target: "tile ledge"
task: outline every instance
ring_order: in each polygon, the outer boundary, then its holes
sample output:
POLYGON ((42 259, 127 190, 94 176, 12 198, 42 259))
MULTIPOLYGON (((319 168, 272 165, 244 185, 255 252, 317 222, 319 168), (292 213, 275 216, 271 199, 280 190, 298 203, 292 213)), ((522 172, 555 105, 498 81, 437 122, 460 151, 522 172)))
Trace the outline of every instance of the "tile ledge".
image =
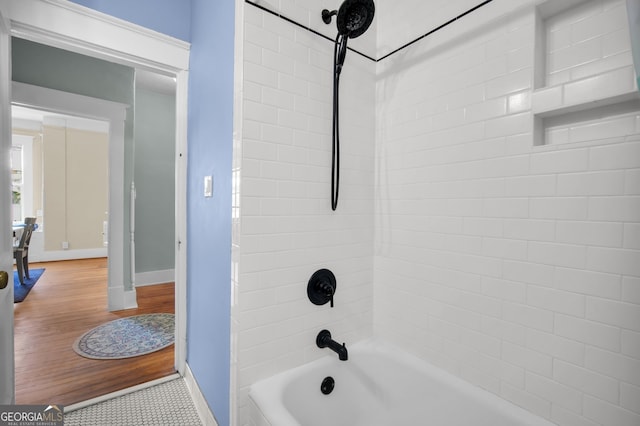
POLYGON ((537 89, 532 92, 532 110, 535 115, 542 118, 560 115, 633 100, 640 100, 640 95, 633 66, 626 66, 609 71, 560 84, 537 89))

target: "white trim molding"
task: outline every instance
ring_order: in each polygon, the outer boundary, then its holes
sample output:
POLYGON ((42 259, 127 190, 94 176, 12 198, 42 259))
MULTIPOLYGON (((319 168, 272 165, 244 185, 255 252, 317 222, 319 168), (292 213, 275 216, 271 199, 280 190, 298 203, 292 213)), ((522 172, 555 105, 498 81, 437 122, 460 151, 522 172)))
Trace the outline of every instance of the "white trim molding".
POLYGON ((204 426, 218 426, 218 424, 206 401, 206 400, 199 387, 187 363, 185 370, 184 378, 188 389, 200 418, 204 426))
POLYGON ((185 375, 187 352, 187 266, 187 190, 186 186, 187 180, 187 137, 188 119, 187 115, 188 95, 188 81, 189 73, 186 68, 176 74, 176 101, 177 109, 176 114, 175 189, 175 238, 174 242, 175 252, 174 264, 175 268, 174 278, 175 282, 175 310, 176 314, 175 325, 176 336, 175 355, 176 369, 181 374, 185 375))
POLYGON ((18 82, 12 82, 12 104, 29 107, 37 106, 41 109, 92 119, 124 122, 126 118, 126 110, 130 105, 52 89, 18 82))
POLYGON ((136 287, 147 286, 166 283, 173 282, 175 281, 175 269, 167 269, 165 270, 160 270, 144 272, 136 273, 135 278, 136 287))
POLYGON ((46 262, 67 260, 82 259, 103 258, 107 257, 107 249, 105 248, 84 249, 72 250, 63 250, 47 251, 33 252, 30 245, 29 263, 38 262, 46 262))
POLYGON ((56 47, 123 64, 147 64, 146 69, 164 70, 174 72, 188 68, 190 43, 186 42, 66 0, 22 0, 7 2, 8 14, 11 20, 11 35, 56 47))
MULTIPOLYGON (((0 185, 3 189, 0 201, 0 227, 0 270, 11 272, 10 244, 11 238, 8 227, 11 215, 11 204, 10 197, 4 195, 11 185, 10 169, 7 159, 10 155, 11 143, 11 114, 10 110, 11 92, 11 62, 10 51, 11 47, 10 30, 10 24, 8 16, 1 6, 4 2, 0 2, 0 152, 3 162, 0 168, 0 185)), ((15 381, 14 342, 13 287, 10 285, 0 291, 0 404, 15 404, 15 381)))
MULTIPOLYGON (((126 291, 121 280, 118 285, 108 287, 108 307, 109 311, 116 311, 120 310, 137 308, 137 297, 135 288, 126 291)), ((118 284, 117 280, 113 281, 118 284)))

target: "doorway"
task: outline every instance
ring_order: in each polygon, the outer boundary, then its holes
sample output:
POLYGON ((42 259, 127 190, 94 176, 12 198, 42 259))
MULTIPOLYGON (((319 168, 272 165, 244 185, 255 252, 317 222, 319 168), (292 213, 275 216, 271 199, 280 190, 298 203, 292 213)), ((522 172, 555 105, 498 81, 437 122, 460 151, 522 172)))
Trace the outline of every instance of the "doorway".
MULTIPOLYGON (((176 152, 175 171, 176 181, 175 219, 175 288, 176 328, 175 363, 177 371, 184 376, 186 365, 186 175, 187 84, 189 56, 189 47, 187 43, 148 31, 141 31, 139 27, 119 21, 115 22, 84 8, 65 3, 28 1, 15 3, 0 5, 11 35, 93 57, 108 60, 136 68, 155 71, 165 75, 175 77, 176 87, 176 152)), ((3 344, 0 348, 0 359, 12 359, 12 355, 1 351, 11 347, 3 344)), ((0 327, 3 336, 12 336, 5 326, 11 322, 7 319, 0 327)), ((9 91, 1 92, 3 96, 2 111, 7 108, 8 100, 4 97, 9 91)), ((2 370, 1 374, 6 374, 8 384, 13 374, 2 370)), ((6 86, 8 73, 2 73, 6 86)))
MULTIPOLYGON (((40 279, 39 288, 35 288, 29 300, 24 302, 15 308, 16 320, 15 336, 16 344, 16 378, 18 403, 35 403, 40 401, 25 399, 24 388, 25 379, 38 381, 42 386, 42 390, 32 389, 33 397, 37 396, 48 390, 52 392, 52 397, 64 388, 64 375, 69 373, 68 367, 76 365, 82 366, 73 373, 75 383, 83 382, 87 389, 85 395, 92 398, 98 396, 95 392, 102 390, 119 390, 116 386, 137 385, 136 379, 151 378, 155 379, 157 374, 170 374, 175 372, 175 358, 170 347, 170 355, 165 350, 160 358, 161 362, 155 361, 151 362, 152 367, 134 367, 135 373, 126 374, 126 380, 118 380, 114 382, 113 378, 122 378, 122 374, 114 376, 113 368, 114 362, 110 363, 110 369, 105 370, 104 362, 75 359, 76 355, 69 351, 58 350, 49 354, 47 361, 48 366, 57 364, 57 368, 41 368, 37 370, 33 368, 33 360, 42 359, 28 353, 25 358, 24 347, 25 337, 22 333, 26 332, 31 336, 40 335, 37 342, 29 344, 29 350, 37 350, 40 342, 51 341, 51 346, 62 343, 66 347, 74 342, 69 342, 69 332, 79 334, 99 324, 93 322, 99 318, 106 321, 119 317, 136 315, 160 309, 168 313, 174 313, 175 308, 174 271, 173 262, 175 257, 173 241, 175 224, 173 223, 175 199, 173 191, 169 191, 169 185, 165 184, 161 195, 170 196, 168 200, 164 201, 170 205, 169 212, 172 220, 170 226, 163 227, 152 232, 153 236, 157 238, 159 234, 168 234, 168 248, 172 251, 169 256, 171 263, 168 267, 163 267, 161 272, 170 272, 170 276, 159 277, 161 285, 136 288, 132 287, 132 294, 139 295, 143 300, 139 306, 134 296, 135 306, 117 306, 118 299, 102 305, 95 303, 96 299, 106 301, 107 292, 111 299, 114 293, 112 285, 107 286, 107 281, 118 284, 118 280, 107 280, 107 265, 106 261, 93 265, 89 271, 84 271, 83 263, 74 263, 66 272, 70 280, 67 286, 60 286, 61 271, 64 272, 63 264, 69 264, 69 262, 55 262, 55 267, 50 263, 36 265, 48 269, 47 274, 40 279), (78 315, 72 323, 64 326, 65 319, 59 315, 65 305, 78 315), (47 325, 33 328, 33 324, 37 324, 39 316, 32 312, 47 313, 47 325), (73 307, 73 302, 79 294, 84 294, 89 298, 85 304, 73 307), (151 287, 164 288, 161 299, 154 297, 148 300, 148 295, 158 291, 151 287), (166 306, 155 306, 149 304, 149 300, 162 300, 161 305, 166 305, 168 300, 172 303, 169 310, 166 306), (61 291, 52 292, 42 288, 46 285, 57 286, 61 291), (101 380, 95 376, 103 370, 111 379, 101 380), (76 285, 78 280, 72 277, 78 276, 77 265, 83 284, 80 288, 76 285), (33 303, 39 305, 35 312, 29 305, 33 303), (58 330, 53 336, 47 332, 53 328, 58 330), (35 379, 31 377, 34 370, 38 372, 35 379), (163 365, 166 361, 170 363, 170 369, 163 365), (170 289, 173 294, 168 295, 166 289, 170 289), (107 306, 111 307, 112 314, 107 311, 107 306), (32 362, 24 364, 28 358, 32 362), (40 297, 47 293, 47 298, 40 297), (55 278, 51 281, 52 273, 55 278), (53 309, 52 313, 46 310, 53 309), (103 283, 99 284, 102 277, 103 283), (115 302, 116 308, 112 309, 115 302), (43 334, 38 330, 44 330, 43 334), (67 305, 65 298, 69 301, 67 305), (87 310, 89 306, 93 307, 87 310)), ((110 127, 117 129, 123 126, 110 126, 106 123, 80 117, 60 114, 56 108, 61 108, 64 112, 69 113, 72 104, 75 109, 80 104, 84 115, 97 116, 101 113, 90 106, 86 99, 70 99, 76 102, 62 102, 58 99, 51 100, 51 97, 64 99, 69 97, 73 98, 73 95, 56 92, 48 91, 37 88, 31 88, 18 84, 14 84, 14 95, 17 103, 23 105, 27 104, 46 109, 38 112, 21 107, 13 109, 18 112, 14 117, 14 127, 17 132, 28 133, 30 124, 24 122, 29 117, 33 123, 35 116, 40 116, 40 123, 35 125, 31 124, 31 128, 37 128, 43 146, 51 144, 49 148, 53 153, 55 158, 51 159, 45 156, 40 161, 45 172, 49 167, 56 173, 72 183, 84 185, 89 181, 88 174, 93 174, 94 169, 107 168, 107 162, 104 153, 122 151, 121 138, 108 136, 110 127), (109 141, 114 146, 104 147, 99 150, 95 146, 91 147, 89 155, 95 160, 103 160, 89 166, 90 158, 85 157, 80 158, 78 154, 73 152, 75 146, 66 143, 67 139, 86 144, 95 143, 91 141, 91 137, 97 134, 102 143, 109 141), (90 169, 79 175, 72 170, 81 165, 90 169), (66 159, 57 158, 66 154, 69 158, 70 167, 65 167, 66 159), (78 127, 83 127, 79 137, 74 137, 78 127), (31 93, 32 89, 37 96, 29 96, 24 93, 31 93), (102 151, 103 155, 97 155, 96 151, 102 151), (47 163, 53 160, 53 166, 47 163), (91 126, 91 132, 86 131, 91 126), (40 100, 40 104, 35 99, 40 100), (15 124, 20 121, 20 125, 15 124)), ((48 229, 53 229, 53 234, 68 223, 77 223, 78 220, 67 221, 63 219, 61 226, 54 223, 55 215, 47 215, 47 207, 51 208, 57 212, 72 209, 78 214, 90 217, 88 209, 82 205, 74 206, 69 204, 69 199, 88 199, 81 192, 72 196, 70 188, 66 190, 68 195, 56 196, 40 204, 45 207, 42 212, 38 212, 40 217, 46 218, 41 223, 43 231, 40 236, 42 240, 46 240, 48 229), (51 205, 59 199, 63 201, 61 208, 51 205)), ((78 249, 77 240, 71 237, 62 239, 68 240, 68 250, 58 250, 54 243, 54 250, 46 250, 46 244, 42 244, 40 251, 35 258, 30 256, 31 261, 45 261, 100 257, 99 246, 104 243, 99 235, 99 240, 95 242, 94 247, 86 247, 78 249)), ((139 98, 158 96, 153 98, 156 103, 161 102, 164 96, 165 103, 175 98, 168 94, 163 95, 156 93, 160 89, 156 86, 141 84, 147 93, 138 93, 139 98)), ((159 168, 169 177, 156 176, 154 181, 160 181, 164 178, 169 180, 172 185, 175 181, 174 168, 161 164, 159 168)), ((40 180, 45 194, 53 195, 61 192, 51 187, 51 179, 44 175, 40 180)), ((122 161, 120 166, 112 167, 111 173, 103 172, 105 179, 107 175, 116 182, 125 180, 122 176, 118 176, 114 170, 123 170, 122 161)), ((175 117, 174 107, 166 117, 162 117, 160 112, 156 110, 156 115, 151 114, 153 120, 167 121, 175 117)), ((122 256, 122 252, 110 253, 109 264, 118 263, 123 265, 122 259, 118 259, 118 255, 122 256)), ((111 209, 115 205, 119 210, 108 216, 115 217, 122 216, 122 199, 119 203, 110 203, 111 209)), ((97 217, 92 226, 97 235, 102 228, 102 217, 97 217)), ((148 277, 149 273, 135 274, 135 262, 132 256, 131 265, 132 270, 131 279, 134 284, 136 275, 148 277)), ((124 360, 118 362, 122 371, 128 371, 134 363, 124 360)), ((175 139, 170 137, 167 143, 172 145, 164 150, 172 154, 175 149, 175 139)), ((77 398, 78 394, 68 392, 60 394, 61 398, 77 398)), ((135 211, 143 213, 145 209, 135 209, 131 208, 131 222, 135 222, 135 211)), ((153 175, 153 168, 146 167, 141 176, 153 175)), ((134 132, 142 140, 150 138, 144 132, 134 132)), ((149 256, 142 256, 141 266, 149 263, 149 256)), ((95 184, 83 189, 97 192, 97 185, 95 184)), ((133 197, 130 203, 144 202, 144 197, 139 197, 137 201, 133 197)), ((151 136, 157 147, 160 151, 159 138, 151 136)), ((101 198, 107 199, 106 187, 103 187, 101 198)), ((174 156, 164 160, 172 165, 175 161, 174 156)), ((106 207, 97 208, 97 214, 105 213, 106 207)), ((141 238, 140 248, 146 247, 145 238, 141 238)), ((144 234, 144 227, 138 227, 135 232, 144 234)), ((64 400, 66 404, 80 402, 80 400, 64 400)), ((140 220, 146 225, 155 222, 152 220, 140 220)), ((143 183, 140 188, 145 195, 147 187, 143 183)), ((144 358, 158 359, 158 353, 144 358)), ((151 282, 147 279, 143 284, 156 284, 159 282, 151 282)), ((81 151, 86 153, 87 147, 83 146, 81 151)), ((131 252, 135 254, 135 249, 131 246, 131 252)), ((113 272, 110 267, 109 273, 112 277, 113 272)), ((155 211, 154 216, 162 216, 155 211)), ((125 244, 129 242, 125 235, 125 244)), ((102 257, 106 257, 106 249, 102 257)), ((134 230, 132 226, 131 231, 133 236, 134 230)), ((144 123, 139 127, 146 127, 144 123)), ((163 126, 155 125, 154 128, 163 126)), ((154 162, 159 162, 157 157, 154 162)), ((123 191, 118 191, 111 191, 117 193, 123 191)), ((146 152, 141 148, 142 153, 146 152)), ((135 160, 130 163, 135 164, 135 160)), ((39 204, 34 202, 34 206, 39 204)))
POLYGON ((108 122, 108 162, 109 166, 108 181, 108 235, 107 256, 109 260, 108 289, 109 310, 118 310, 136 307, 135 288, 125 282, 125 270, 128 266, 126 257, 130 252, 130 246, 125 243, 125 232, 128 222, 128 207, 125 196, 125 129, 126 105, 101 99, 29 84, 12 82, 12 101, 14 105, 39 109, 60 114, 73 115, 108 122))

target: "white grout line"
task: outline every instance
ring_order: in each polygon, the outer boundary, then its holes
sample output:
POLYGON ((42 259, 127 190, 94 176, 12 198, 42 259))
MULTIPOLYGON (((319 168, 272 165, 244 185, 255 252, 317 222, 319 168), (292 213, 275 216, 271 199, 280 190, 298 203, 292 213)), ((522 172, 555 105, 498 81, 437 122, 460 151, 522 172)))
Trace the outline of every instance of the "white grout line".
POLYGON ((107 394, 73 404, 64 407, 64 412, 69 413, 96 404, 115 398, 157 385, 181 378, 180 374, 174 372, 174 374, 137 385, 117 391, 107 394))

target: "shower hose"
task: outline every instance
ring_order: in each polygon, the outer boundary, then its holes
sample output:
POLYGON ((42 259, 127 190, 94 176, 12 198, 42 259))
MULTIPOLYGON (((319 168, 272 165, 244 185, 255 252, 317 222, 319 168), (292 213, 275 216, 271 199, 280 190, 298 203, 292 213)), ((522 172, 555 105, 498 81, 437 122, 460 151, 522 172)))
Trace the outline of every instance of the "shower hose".
POLYGON ((340 173, 340 146, 339 123, 339 82, 341 70, 345 59, 347 42, 347 36, 342 35, 338 35, 334 47, 334 69, 333 92, 333 108, 332 131, 332 150, 331 185, 331 206, 333 211, 336 210, 338 202, 340 173))

